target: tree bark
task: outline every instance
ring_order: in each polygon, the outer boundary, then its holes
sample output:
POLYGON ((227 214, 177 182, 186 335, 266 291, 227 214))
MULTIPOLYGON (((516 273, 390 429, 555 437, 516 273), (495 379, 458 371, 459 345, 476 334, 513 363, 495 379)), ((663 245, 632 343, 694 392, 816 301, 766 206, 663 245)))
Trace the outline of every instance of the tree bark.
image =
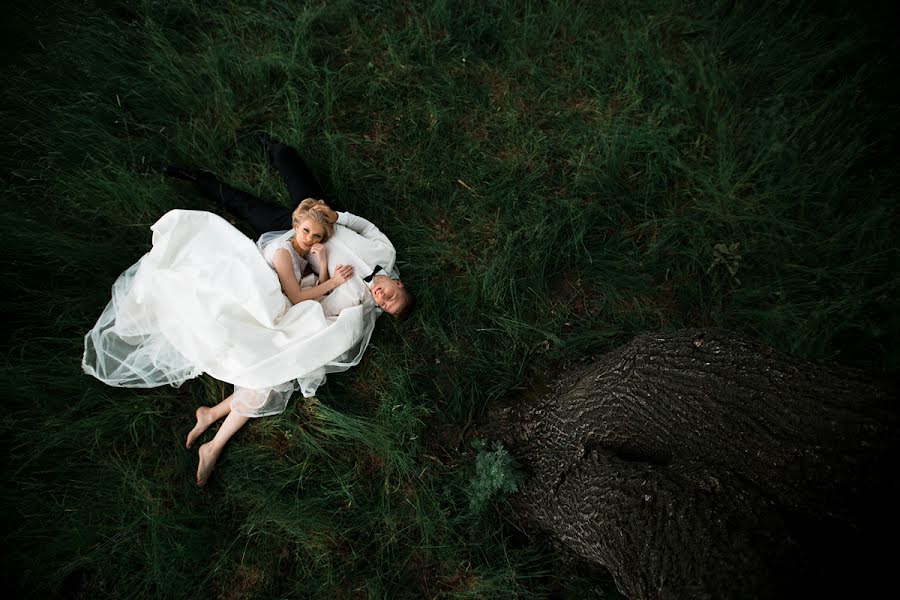
POLYGON ((581 556, 610 570, 622 592, 632 598, 716 598, 803 597, 873 589, 888 574, 894 551, 876 548, 877 537, 896 535, 898 428, 897 393, 861 372, 789 357, 751 340, 720 330, 688 330, 641 336, 588 367, 564 375, 550 394, 492 409, 481 435, 502 440, 527 471, 528 478, 510 503, 520 520, 546 533, 581 556))

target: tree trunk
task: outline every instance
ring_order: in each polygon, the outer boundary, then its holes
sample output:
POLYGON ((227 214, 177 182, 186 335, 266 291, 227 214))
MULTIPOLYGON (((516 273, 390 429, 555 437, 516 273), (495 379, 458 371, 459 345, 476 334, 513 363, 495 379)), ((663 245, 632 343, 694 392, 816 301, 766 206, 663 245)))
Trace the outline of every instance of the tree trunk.
POLYGON ((586 368, 568 374, 544 397, 492 409, 481 435, 502 440, 527 471, 528 479, 510 501, 521 521, 539 529, 585 558, 609 568, 622 592, 631 598, 720 598, 799 597, 871 589, 888 574, 894 551, 875 548, 879 534, 892 546, 898 529, 895 508, 900 488, 895 475, 899 424, 895 394, 860 372, 793 358, 722 330, 687 330, 642 336, 586 368))

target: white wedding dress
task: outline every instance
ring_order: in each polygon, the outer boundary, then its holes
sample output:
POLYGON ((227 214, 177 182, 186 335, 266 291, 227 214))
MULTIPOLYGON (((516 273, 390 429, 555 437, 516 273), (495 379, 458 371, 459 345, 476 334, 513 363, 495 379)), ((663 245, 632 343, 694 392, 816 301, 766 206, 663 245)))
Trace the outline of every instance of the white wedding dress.
MULTIPOLYGON (((304 301, 293 306, 282 292, 278 278, 258 246, 223 219, 209 212, 172 210, 153 225, 153 248, 119 277, 112 287, 112 298, 92 330, 85 336, 84 371, 109 385, 125 387, 154 387, 166 384, 177 386, 203 372, 236 386, 232 409, 252 418, 280 413, 296 388, 311 397, 329 372, 343 371, 357 364, 365 351, 374 323, 371 303, 364 302, 341 310, 337 316, 327 315, 318 301, 304 301)), ((266 239, 282 242, 291 235, 287 233, 266 239)))

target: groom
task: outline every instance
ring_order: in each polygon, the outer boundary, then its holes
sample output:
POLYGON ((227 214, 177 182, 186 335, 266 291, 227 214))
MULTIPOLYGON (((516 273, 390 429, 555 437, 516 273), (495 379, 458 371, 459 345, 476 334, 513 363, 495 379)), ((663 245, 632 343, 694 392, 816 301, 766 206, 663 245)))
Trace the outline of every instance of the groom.
MULTIPOLYGON (((341 285, 321 302, 327 314, 335 317, 342 309, 370 298, 383 311, 402 320, 408 317, 414 307, 414 297, 401 281, 395 270, 395 250, 389 239, 375 225, 363 218, 347 212, 338 212, 330 209, 325 212, 326 218, 335 224, 333 236, 328 240, 327 265, 313 265, 316 269, 327 268, 330 272, 339 264, 353 265, 355 275, 362 279, 358 285, 341 285)), ((283 231, 291 229, 293 209, 263 201, 250 193, 228 186, 209 172, 170 166, 164 170, 168 176, 193 182, 203 193, 217 201, 231 214, 247 222, 257 236, 270 231, 283 231)), ((324 195, 320 184, 295 149, 272 139, 268 134, 262 133, 259 140, 267 147, 267 154, 285 182, 294 208, 305 198, 322 199, 324 195)))

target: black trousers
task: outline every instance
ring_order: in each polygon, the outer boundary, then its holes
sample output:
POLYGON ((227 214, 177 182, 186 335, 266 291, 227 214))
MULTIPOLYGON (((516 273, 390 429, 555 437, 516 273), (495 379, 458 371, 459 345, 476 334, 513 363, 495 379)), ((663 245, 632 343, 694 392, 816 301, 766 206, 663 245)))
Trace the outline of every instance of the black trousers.
MULTIPOLYGON (((213 175, 205 172, 198 175, 196 183, 200 190, 206 195, 222 205, 226 211, 249 224, 257 236, 269 231, 287 230, 292 227, 292 214, 297 205, 306 198, 323 199, 324 194, 318 181, 295 149, 273 141, 269 148, 269 157, 287 186, 292 205, 288 207, 263 200, 247 192, 232 187, 220 181, 213 175)), ((333 209, 337 210, 333 203, 328 203, 333 209)))

